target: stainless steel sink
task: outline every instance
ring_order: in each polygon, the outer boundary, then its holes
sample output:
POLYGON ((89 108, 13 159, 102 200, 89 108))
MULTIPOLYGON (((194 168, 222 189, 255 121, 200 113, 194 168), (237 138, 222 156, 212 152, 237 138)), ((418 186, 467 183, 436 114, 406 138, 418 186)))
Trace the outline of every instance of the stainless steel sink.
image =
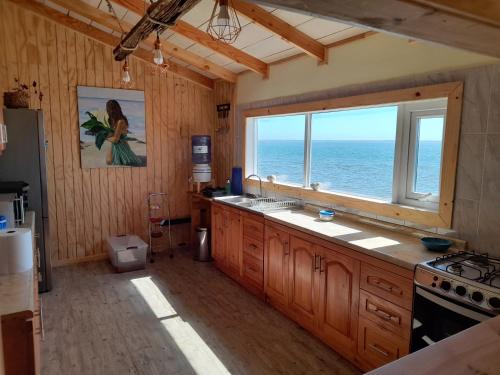
POLYGON ((217 198, 217 200, 223 201, 228 203, 237 204, 251 204, 251 202, 255 199, 242 196, 232 196, 230 197, 225 197, 217 198))
POLYGON ((244 196, 231 196, 229 197, 223 197, 215 198, 215 200, 223 202, 234 206, 247 208, 254 211, 260 212, 264 212, 272 210, 288 208, 295 206, 297 202, 293 201, 277 200, 273 198, 251 198, 244 196))

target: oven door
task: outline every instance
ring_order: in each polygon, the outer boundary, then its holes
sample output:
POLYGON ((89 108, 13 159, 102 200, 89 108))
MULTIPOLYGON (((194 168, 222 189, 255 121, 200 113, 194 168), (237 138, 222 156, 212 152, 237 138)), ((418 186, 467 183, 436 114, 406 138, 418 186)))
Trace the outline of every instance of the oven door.
POLYGON ((414 352, 466 329, 492 317, 484 312, 471 306, 466 305, 454 300, 449 299, 444 296, 435 294, 416 285, 414 297, 414 313, 412 329, 411 352, 414 352))

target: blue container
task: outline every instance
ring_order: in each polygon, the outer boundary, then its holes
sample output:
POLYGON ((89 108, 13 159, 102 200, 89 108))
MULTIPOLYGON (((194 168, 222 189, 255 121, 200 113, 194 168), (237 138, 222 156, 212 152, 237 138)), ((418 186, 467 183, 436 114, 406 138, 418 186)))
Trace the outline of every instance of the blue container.
POLYGON ((7 220, 5 216, 0 216, 0 229, 6 229, 7 227, 7 220))
POLYGON ((240 167, 233 167, 232 170, 231 189, 231 193, 235 195, 242 195, 243 193, 242 178, 242 168, 240 167))
POLYGON ((207 135, 199 135, 195 136, 192 136, 192 164, 209 164, 211 161, 211 137, 207 135))

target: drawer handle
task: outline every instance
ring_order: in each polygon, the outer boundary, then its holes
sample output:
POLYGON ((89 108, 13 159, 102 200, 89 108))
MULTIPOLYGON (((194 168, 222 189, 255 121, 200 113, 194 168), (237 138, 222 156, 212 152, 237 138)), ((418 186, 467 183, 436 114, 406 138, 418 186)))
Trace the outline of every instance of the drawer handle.
POLYGON ((390 356, 389 352, 388 352, 379 346, 380 345, 374 344, 369 344, 369 347, 375 351, 376 352, 386 357, 388 357, 390 356))
POLYGON ((397 324, 401 323, 400 322, 400 318, 389 313, 381 309, 377 306, 369 302, 368 302, 367 306, 367 310, 382 319, 386 321, 391 321, 397 324))
POLYGON ((313 271, 314 272, 316 272, 320 267, 320 265, 318 265, 318 259, 320 259, 320 256, 316 254, 314 254, 313 271))
POLYGON ((368 284, 370 284, 374 285, 379 288, 393 294, 401 295, 401 289, 395 285, 379 278, 373 276, 369 276, 368 279, 368 284))

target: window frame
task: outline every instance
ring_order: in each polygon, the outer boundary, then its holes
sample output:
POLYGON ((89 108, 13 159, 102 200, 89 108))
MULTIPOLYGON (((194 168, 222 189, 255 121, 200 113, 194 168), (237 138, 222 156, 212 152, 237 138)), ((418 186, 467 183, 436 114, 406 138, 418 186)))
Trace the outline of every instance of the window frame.
MULTIPOLYGON (((304 103, 253 109, 244 111, 243 154, 244 175, 247 176, 257 165, 256 155, 252 155, 251 149, 255 147, 256 133, 255 118, 266 117, 305 114, 306 118, 304 150, 304 183, 302 187, 278 182, 274 183, 263 181, 263 189, 298 198, 336 204, 362 211, 436 227, 451 228, 455 182, 463 89, 463 82, 451 82, 442 84, 390 91, 304 103), (396 105, 406 107, 404 111, 398 110, 398 121, 407 121, 408 112, 417 111, 422 102, 435 98, 437 104, 441 98, 447 102, 443 135, 439 197, 439 202, 423 202, 419 205, 411 206, 402 197, 400 188, 396 193, 393 188, 393 200, 399 203, 394 203, 333 192, 315 191, 309 188, 310 178, 311 154, 308 149, 311 145, 311 118, 313 112, 323 112, 353 108, 372 107, 388 105, 396 105)), ((405 137, 411 126, 397 126, 395 158, 402 158, 401 140, 397 137, 405 137)), ((398 160, 398 167, 394 169, 393 182, 400 184, 404 174, 403 161, 398 160)), ((245 187, 258 185, 258 181, 251 179, 244 182, 245 187)))

